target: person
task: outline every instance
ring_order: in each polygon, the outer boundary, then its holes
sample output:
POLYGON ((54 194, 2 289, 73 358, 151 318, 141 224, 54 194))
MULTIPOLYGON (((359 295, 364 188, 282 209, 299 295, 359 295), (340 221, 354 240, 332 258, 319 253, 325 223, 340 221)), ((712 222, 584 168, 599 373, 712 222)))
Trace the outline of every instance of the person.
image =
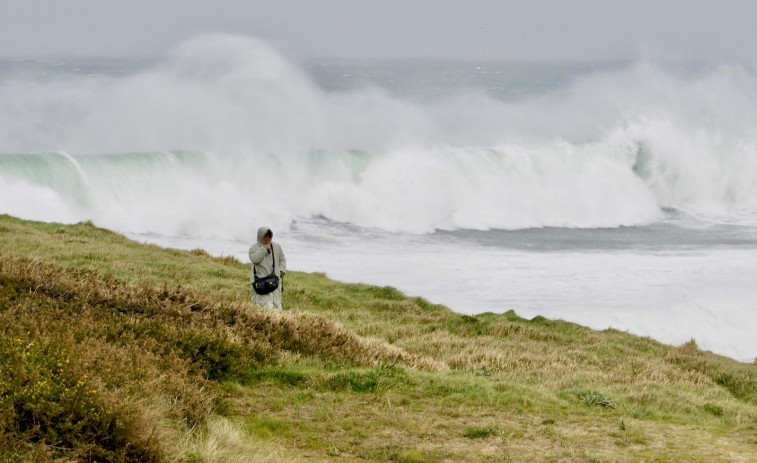
POLYGON ((280 244, 272 242, 273 233, 270 227, 259 227, 257 234, 257 242, 250 247, 249 252, 249 258, 252 263, 251 276, 251 284, 254 280, 256 274, 258 278, 267 276, 273 271, 276 276, 279 277, 279 286, 273 291, 265 295, 258 294, 251 286, 252 296, 252 302, 264 308, 273 309, 282 309, 282 304, 283 280, 286 273, 286 259, 280 244))

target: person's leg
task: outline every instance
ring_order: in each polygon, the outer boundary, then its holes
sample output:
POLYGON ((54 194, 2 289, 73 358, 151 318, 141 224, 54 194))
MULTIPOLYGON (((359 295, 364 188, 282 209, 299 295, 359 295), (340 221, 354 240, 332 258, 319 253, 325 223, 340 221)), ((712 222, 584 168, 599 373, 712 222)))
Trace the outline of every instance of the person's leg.
POLYGON ((271 293, 273 306, 278 310, 282 310, 282 293, 281 288, 278 288, 278 289, 271 293))
POLYGON ((274 300, 271 293, 264 295, 259 295, 253 291, 252 298, 252 302, 257 305, 265 309, 276 309, 276 304, 275 306, 274 300))

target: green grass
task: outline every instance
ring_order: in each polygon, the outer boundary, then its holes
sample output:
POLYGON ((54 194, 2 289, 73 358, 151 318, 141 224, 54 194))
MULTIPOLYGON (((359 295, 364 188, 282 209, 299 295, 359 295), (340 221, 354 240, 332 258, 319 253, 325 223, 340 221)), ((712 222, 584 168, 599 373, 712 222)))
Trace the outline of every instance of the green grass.
POLYGON ((321 274, 288 273, 283 312, 264 311, 249 304, 249 266, 227 257, 215 258, 200 250, 180 251, 139 244, 86 223, 69 226, 31 222, 0 215, 0 461, 154 461, 187 462, 256 461, 716 461, 757 461, 757 367, 700 351, 693 342, 675 347, 614 330, 596 331, 571 323, 539 317, 527 321, 511 310, 502 314, 460 315, 420 298, 407 298, 395 289, 333 282, 321 274))
POLYGON ((581 391, 576 393, 576 395, 581 401, 590 406, 599 406, 609 408, 616 408, 611 398, 600 393, 595 391, 581 391))
POLYGON ((492 426, 486 427, 472 427, 465 430, 464 437, 473 439, 484 438, 500 435, 500 430, 492 426))

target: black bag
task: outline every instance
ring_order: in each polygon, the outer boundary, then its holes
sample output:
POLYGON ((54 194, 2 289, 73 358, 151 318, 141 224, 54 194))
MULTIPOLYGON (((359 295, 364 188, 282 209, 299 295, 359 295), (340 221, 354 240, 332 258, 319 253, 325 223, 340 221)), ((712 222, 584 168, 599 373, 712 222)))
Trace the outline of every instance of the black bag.
POLYGON ((254 281, 252 283, 252 287, 255 292, 260 295, 269 294, 278 288, 279 284, 279 278, 275 274, 275 253, 272 246, 271 253, 272 251, 273 265, 272 271, 267 277, 258 278, 255 269, 255 264, 253 264, 254 281))
POLYGON ((268 294, 272 292, 278 288, 279 282, 279 278, 272 273, 266 277, 260 278, 256 277, 252 285, 253 289, 257 294, 262 295, 268 294))

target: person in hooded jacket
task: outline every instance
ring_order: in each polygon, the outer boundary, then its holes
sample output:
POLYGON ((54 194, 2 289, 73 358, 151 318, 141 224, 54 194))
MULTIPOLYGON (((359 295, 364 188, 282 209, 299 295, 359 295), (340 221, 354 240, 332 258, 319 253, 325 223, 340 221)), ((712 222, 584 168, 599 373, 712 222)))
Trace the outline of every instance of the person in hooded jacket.
POLYGON ((273 233, 270 227, 259 227, 257 234, 257 242, 250 247, 249 252, 249 258, 252 263, 251 278, 251 283, 255 280, 255 273, 258 278, 267 276, 273 271, 276 276, 279 277, 279 285, 274 291, 264 295, 258 294, 252 288, 252 302, 264 308, 273 309, 282 309, 282 301, 283 279, 286 272, 286 259, 280 244, 272 242, 273 233))

